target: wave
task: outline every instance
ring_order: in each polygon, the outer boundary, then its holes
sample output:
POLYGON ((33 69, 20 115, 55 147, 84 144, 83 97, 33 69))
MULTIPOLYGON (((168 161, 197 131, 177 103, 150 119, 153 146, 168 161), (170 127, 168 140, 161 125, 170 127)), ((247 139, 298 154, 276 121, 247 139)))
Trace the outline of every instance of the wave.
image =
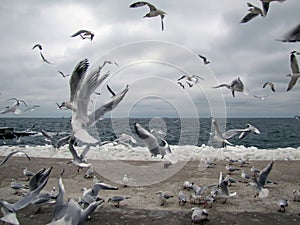
MULTIPOLYGON (((224 160, 227 158, 233 159, 254 160, 300 160, 300 148, 286 147, 288 148, 264 149, 259 149, 256 147, 246 147, 242 145, 233 146, 229 146, 226 148, 217 148, 202 144, 204 145, 198 146, 187 145, 181 146, 175 145, 171 145, 173 156, 182 161, 197 160, 202 160, 205 158, 212 160, 224 160)), ((92 146, 86 156, 87 159, 106 160, 116 160, 157 161, 163 160, 159 157, 154 158, 150 156, 150 153, 146 147, 133 147, 121 145, 106 144, 102 146, 92 146)), ((67 145, 64 146, 59 149, 55 149, 50 145, 32 146, 27 145, 23 146, 0 146, 0 155, 5 156, 13 150, 21 149, 26 151, 31 157, 48 158, 72 158, 72 157, 67 145)), ((81 146, 76 148, 78 152, 82 152, 85 146, 81 146)))

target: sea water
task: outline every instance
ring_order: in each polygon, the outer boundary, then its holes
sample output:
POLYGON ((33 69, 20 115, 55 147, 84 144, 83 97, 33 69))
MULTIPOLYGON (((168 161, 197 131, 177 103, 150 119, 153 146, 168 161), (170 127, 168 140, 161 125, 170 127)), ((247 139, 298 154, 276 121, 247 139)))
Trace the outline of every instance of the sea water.
MULTIPOLYGON (((223 159, 227 157, 254 160, 288 159, 291 160, 300 159, 300 121, 293 118, 248 118, 228 119, 224 120, 218 119, 221 129, 240 129, 245 128, 247 123, 251 124, 259 129, 261 133, 256 135, 250 134, 241 140, 236 136, 229 141, 234 145, 226 148, 221 148, 219 143, 213 143, 210 139, 213 130, 211 126, 211 120, 207 118, 200 119, 186 118, 142 118, 118 119, 106 118, 97 122, 95 127, 89 130, 91 134, 99 139, 99 143, 103 141, 113 141, 120 135, 124 133, 132 135, 138 142, 130 146, 122 145, 115 145, 111 143, 102 146, 98 144, 93 145, 86 158, 96 159, 139 160, 158 160, 152 157, 142 141, 136 134, 134 128, 134 123, 138 122, 147 129, 155 129, 163 131, 165 138, 171 147, 173 153, 178 158, 182 160, 202 159, 204 157, 223 159)), ((41 133, 42 129, 54 136, 57 140, 71 133, 71 127, 70 118, 0 118, 0 127, 12 127, 17 131, 31 130, 37 134, 19 138, 0 140, 0 155, 7 155, 11 150, 24 149, 28 154, 37 157, 72 158, 67 145, 57 149, 53 148, 41 133)), ((85 147, 80 144, 77 148, 79 152, 85 147)))

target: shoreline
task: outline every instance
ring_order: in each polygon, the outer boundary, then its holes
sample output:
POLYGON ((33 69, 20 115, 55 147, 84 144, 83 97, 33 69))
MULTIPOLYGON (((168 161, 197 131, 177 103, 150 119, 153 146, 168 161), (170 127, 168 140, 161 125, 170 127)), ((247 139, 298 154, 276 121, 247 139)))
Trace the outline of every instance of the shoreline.
MULTIPOLYGON (((177 173, 160 182, 147 185, 123 187, 120 183, 114 182, 96 172, 97 178, 109 184, 119 187, 119 189, 114 191, 101 191, 98 195, 106 199, 115 195, 131 196, 131 199, 124 201, 118 209, 106 202, 103 206, 98 208, 92 215, 92 220, 85 223, 88 224, 98 224, 99 220, 103 224, 156 224, 160 223, 171 224, 191 224, 191 208, 204 206, 188 203, 183 206, 178 206, 177 196, 180 189, 188 196, 191 192, 182 189, 182 185, 185 180, 195 183, 200 186, 207 185, 218 182, 220 170, 226 175, 225 165, 229 162, 225 161, 216 161, 216 166, 202 171, 198 171, 199 161, 188 161, 177 173), (175 196, 169 200, 165 206, 159 206, 156 194, 159 191, 164 191, 175 196)), ((249 186, 247 187, 245 183, 232 184, 229 188, 230 192, 237 192, 237 196, 227 200, 226 204, 222 204, 222 199, 213 204, 212 208, 208 208, 210 221, 205 222, 204 224, 281 224, 298 224, 300 220, 300 202, 291 201, 293 198, 292 191, 300 189, 299 182, 300 160, 294 160, 292 161, 275 161, 273 168, 269 176, 270 179, 278 182, 278 185, 271 184, 267 186, 270 192, 269 197, 265 199, 254 199, 254 190, 249 186), (286 198, 290 201, 285 213, 278 212, 278 207, 276 203, 281 198, 286 198)), ((65 168, 65 172, 63 176, 63 182, 65 186, 65 200, 71 197, 77 200, 82 193, 81 190, 84 187, 90 188, 93 183, 92 179, 85 179, 83 176, 86 170, 81 170, 78 174, 76 167, 71 164, 65 164, 70 160, 59 158, 32 158, 30 162, 26 158, 20 157, 12 157, 4 165, 0 167, 0 199, 10 202, 14 202, 19 198, 10 187, 11 178, 17 178, 18 182, 22 183, 26 183, 25 179, 22 173, 22 168, 27 166, 30 171, 35 172, 44 167, 54 166, 48 182, 43 191, 50 191, 54 185, 58 191, 57 185, 60 169, 65 168)), ((17 215, 21 224, 35 223, 38 224, 45 224, 50 222, 52 217, 53 206, 43 206, 43 212, 39 214, 33 214, 37 206, 31 205, 21 210, 17 215)), ((122 160, 122 163, 131 165, 137 169, 153 163, 153 161, 142 161, 122 160)), ((264 168, 269 162, 267 159, 260 161, 249 161, 249 166, 253 165, 258 168, 264 168)), ((243 169, 250 174, 250 167, 239 168, 239 164, 232 164, 238 168, 243 169)), ((231 176, 240 180, 240 172, 235 172, 231 176)), ((111 171, 112 175, 120 171, 120 168, 116 168, 116 171, 111 171)), ((128 178, 133 178, 128 173, 128 178)), ((167 170, 161 167, 163 172, 167 170)))

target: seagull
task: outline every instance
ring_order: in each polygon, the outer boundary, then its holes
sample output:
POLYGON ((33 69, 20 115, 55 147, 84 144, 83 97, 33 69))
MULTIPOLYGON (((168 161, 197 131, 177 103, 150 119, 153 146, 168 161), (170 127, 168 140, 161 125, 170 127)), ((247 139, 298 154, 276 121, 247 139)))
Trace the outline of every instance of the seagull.
POLYGON ((269 193, 269 190, 263 187, 267 183, 268 177, 268 176, 273 166, 274 161, 272 161, 262 170, 261 171, 257 177, 255 174, 254 178, 254 182, 250 182, 250 185, 254 186, 257 190, 258 191, 254 197, 260 196, 258 197, 260 198, 264 198, 268 197, 269 193))
POLYGON ((293 117, 297 120, 300 120, 300 116, 295 116, 293 117))
POLYGON ((126 174, 124 174, 124 176, 122 180, 122 183, 124 188, 128 186, 129 180, 126 174))
POLYGON ((292 72, 293 73, 286 75, 291 78, 291 79, 288 85, 287 91, 291 90, 293 88, 297 81, 300 76, 300 73, 298 64, 297 59, 295 55, 296 51, 292 51, 290 57, 290 64, 292 72))
POLYGON ((84 178, 89 179, 89 178, 93 178, 94 176, 95 171, 94 170, 93 168, 89 168, 86 172, 84 176, 84 178))
POLYGON ((90 148, 90 146, 88 143, 82 153, 79 156, 78 154, 74 147, 75 139, 73 138, 72 137, 69 141, 69 149, 71 153, 73 158, 69 163, 71 163, 78 167, 78 171, 77 169, 78 173, 80 169, 84 168, 88 168, 92 165, 89 163, 87 163, 85 156, 88 152, 90 148))
POLYGON ((116 203, 115 207, 120 207, 120 202, 126 200, 126 199, 130 199, 132 197, 126 196, 112 196, 114 197, 110 197, 107 202, 109 202, 116 203))
POLYGON ((42 46, 39 44, 35 44, 32 48, 32 49, 39 48, 40 52, 42 50, 42 46))
POLYGON ((259 7, 255 6, 250 3, 247 3, 248 7, 250 7, 248 11, 250 12, 242 19, 240 23, 246 23, 259 15, 263 16, 262 17, 264 16, 263 12, 259 7))
POLYGON ((47 225, 71 224, 83 224, 86 220, 96 209, 99 205, 103 204, 104 200, 94 201, 93 203, 89 204, 87 208, 83 209, 80 206, 74 199, 69 199, 67 203, 64 202, 64 196, 65 190, 64 185, 62 181, 62 177, 60 176, 58 183, 59 187, 59 193, 57 196, 54 208, 54 213, 53 217, 52 222, 47 225))
POLYGON ((206 65, 210 63, 210 61, 208 61, 208 59, 206 57, 199 54, 198 53, 198 57, 199 57, 204 61, 202 62, 206 65))
POLYGON ((45 140, 48 140, 53 147, 56 148, 57 148, 57 146, 54 141, 55 141, 54 136, 51 134, 42 129, 41 131, 42 135, 47 139, 45 140))
POLYGON ((88 60, 84 59, 77 64, 71 76, 70 81, 70 100, 62 103, 58 108, 65 107, 72 110, 75 113, 72 117, 71 123, 73 132, 73 136, 83 142, 88 143, 95 143, 99 141, 90 135, 86 130, 86 128, 93 126, 97 121, 101 119, 104 115, 106 113, 113 110, 123 99, 128 91, 128 84, 123 91, 119 93, 102 106, 94 111, 89 113, 88 112, 88 104, 90 103, 90 99, 91 95, 95 92, 96 88, 109 76, 110 72, 105 73, 104 75, 100 76, 101 69, 107 64, 107 61, 104 62, 102 66, 100 66, 96 69, 87 74, 86 73, 89 66, 88 60))
POLYGON ((253 165, 250 169, 250 171, 254 173, 255 174, 256 173, 258 174, 262 171, 260 170, 259 169, 254 167, 253 165))
POLYGON ((252 178, 252 176, 251 176, 247 174, 246 174, 244 170, 242 170, 241 173, 241 177, 248 182, 248 180, 252 178))
POLYGON ((292 194, 293 192, 293 198, 294 196, 293 200, 296 201, 300 201, 300 190, 293 190, 292 194))
POLYGON ((51 65, 53 64, 47 60, 42 53, 41 51, 40 54, 40 55, 43 61, 44 62, 51 65))
POLYGON ((287 205, 288 207, 288 200, 284 199, 280 199, 279 201, 278 199, 277 205, 280 207, 278 211, 281 212, 283 212, 283 214, 286 210, 287 205))
POLYGON ((1 111, 0 110, 0 114, 10 113, 11 111, 11 113, 20 114, 22 113, 20 109, 19 110, 20 102, 21 102, 27 107, 28 107, 27 103, 23 100, 21 100, 16 98, 12 98, 7 100, 15 100, 16 102, 16 103, 10 106, 6 107, 6 109, 1 111))
POLYGON ((263 8, 264 12, 264 16, 266 16, 269 9, 269 7, 270 3, 276 1, 281 3, 285 1, 286 0, 260 0, 262 3, 263 8))
POLYGON ((225 168, 229 173, 230 174, 235 171, 239 171, 241 169, 233 167, 228 165, 226 165, 225 168))
POLYGON ((130 135, 123 133, 122 133, 118 138, 113 141, 113 142, 115 145, 120 144, 122 144, 126 146, 130 146, 131 145, 127 143, 132 143, 136 144, 136 139, 134 138, 130 135))
POLYGON ((166 144, 163 147, 159 145, 157 138, 143 127, 138 123, 135 123, 134 126, 135 130, 137 134, 145 143, 149 150, 151 154, 151 156, 155 157, 160 154, 162 159, 167 153, 172 154, 171 150, 167 142, 164 140, 162 141, 166 144))
POLYGON ((217 120, 212 117, 211 116, 212 124, 214 128, 215 133, 213 137, 213 140, 218 142, 221 143, 223 148, 227 146, 225 145, 232 145, 232 143, 230 143, 227 139, 231 137, 227 135, 225 137, 224 134, 226 134, 221 132, 217 122, 217 120))
POLYGON ((269 85, 272 91, 275 92, 275 90, 274 83, 272 82, 266 82, 265 84, 264 82, 263 88, 264 88, 268 85, 269 85))
POLYGON ((279 39, 277 40, 284 42, 296 42, 300 41, 300 24, 298 24, 286 33, 279 39))
POLYGON ((69 75, 70 77, 70 74, 66 74, 59 70, 58 69, 58 73, 64 78, 68 77, 69 75))
POLYGON ((192 214, 192 222, 195 223, 201 223, 207 220, 208 215, 208 211, 206 209, 198 208, 200 207, 195 207, 191 209, 193 213, 192 214))
POLYGON ((15 190, 16 190, 15 194, 18 194, 21 189, 28 189, 28 185, 26 185, 19 183, 14 179, 13 178, 10 184, 10 187, 15 190))
MULTIPOLYGON (((191 87, 196 84, 199 83, 199 79, 202 80, 203 80, 205 79, 197 75, 190 75, 192 76, 186 75, 182 75, 181 77, 177 79, 178 83, 181 83, 178 81, 180 81, 185 78, 186 78, 187 81, 186 81, 189 86, 190 87, 191 87), (193 83, 190 83, 191 82, 193 83)), ((180 85, 183 86, 182 82, 180 85)))
POLYGON ((223 203, 223 204, 226 203, 227 199, 232 197, 236 196, 237 193, 236 192, 232 193, 229 192, 228 187, 228 181, 224 177, 222 173, 223 172, 220 172, 219 183, 219 188, 220 188, 218 192, 217 191, 217 196, 221 198, 224 198, 225 199, 223 203))
POLYGON ((32 160, 31 159, 28 154, 27 155, 24 151, 20 150, 16 150, 11 152, 0 162, 0 166, 1 166, 6 163, 8 159, 9 159, 14 155, 18 153, 22 153, 26 155, 24 156, 26 156, 28 160, 32 160))
POLYGON ((162 32, 164 29, 164 25, 163 20, 166 14, 167 13, 157 8, 153 5, 148 2, 143 1, 139 1, 134 3, 129 6, 130 8, 134 8, 141 7, 146 5, 148 6, 150 11, 142 18, 150 17, 154 17, 159 16, 161 17, 161 24, 162 32))
POLYGON ((30 107, 27 107, 23 112, 29 111, 33 111, 37 108, 41 106, 39 105, 34 105, 30 107))
POLYGON ((13 203, 9 203, 5 201, 1 200, 0 201, 0 205, 3 216, 0 220, 7 223, 15 224, 19 224, 19 222, 16 216, 16 212, 24 208, 30 204, 39 194, 42 189, 44 188, 48 181, 48 177, 49 178, 48 176, 35 190, 31 191, 22 198, 17 201, 18 202, 13 203))
POLYGON ((79 35, 82 39, 84 39, 89 38, 92 42, 94 35, 95 34, 90 31, 86 30, 80 30, 78 31, 72 35, 71 36, 71 37, 75 37, 79 35))
POLYGON ((187 200, 187 198, 185 194, 181 191, 179 191, 178 197, 178 201, 179 205, 182 205, 186 204, 187 200))
POLYGON ((254 95, 252 96, 261 100, 265 100, 266 97, 268 97, 268 95, 262 96, 254 95))
POLYGON ((260 132, 257 128, 252 125, 248 123, 247 125, 246 123, 246 128, 242 131, 239 137, 239 139, 241 139, 245 138, 248 134, 252 133, 256 134, 260 134, 260 132))
POLYGON ((25 167, 24 169, 23 167, 23 175, 27 177, 28 179, 28 181, 31 179, 29 178, 35 175, 34 173, 30 171, 25 167))
POLYGON ((92 188, 86 189, 83 193, 82 197, 81 198, 81 203, 88 205, 92 203, 98 199, 98 194, 100 190, 118 190, 118 187, 113 186, 102 182, 98 182, 93 184, 92 188))
POLYGON ((221 84, 217 86, 213 87, 214 88, 226 87, 231 90, 233 97, 235 97, 235 91, 239 92, 243 92, 247 95, 248 94, 243 91, 245 91, 244 86, 244 85, 240 79, 239 76, 238 78, 233 80, 231 83, 227 84, 221 84))
POLYGON ((174 197, 175 196, 171 195, 165 193, 161 191, 155 193, 158 195, 160 203, 160 206, 162 206, 166 204, 167 199, 174 197))

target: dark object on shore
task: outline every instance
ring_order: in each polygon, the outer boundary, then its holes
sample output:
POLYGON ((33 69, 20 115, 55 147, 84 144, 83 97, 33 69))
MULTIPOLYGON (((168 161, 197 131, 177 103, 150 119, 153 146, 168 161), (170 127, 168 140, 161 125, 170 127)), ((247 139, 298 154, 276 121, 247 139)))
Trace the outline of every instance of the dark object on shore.
POLYGON ((37 134, 37 132, 31 131, 14 131, 14 128, 8 127, 0 127, 0 139, 11 139, 20 137, 25 136, 33 135, 37 134))

